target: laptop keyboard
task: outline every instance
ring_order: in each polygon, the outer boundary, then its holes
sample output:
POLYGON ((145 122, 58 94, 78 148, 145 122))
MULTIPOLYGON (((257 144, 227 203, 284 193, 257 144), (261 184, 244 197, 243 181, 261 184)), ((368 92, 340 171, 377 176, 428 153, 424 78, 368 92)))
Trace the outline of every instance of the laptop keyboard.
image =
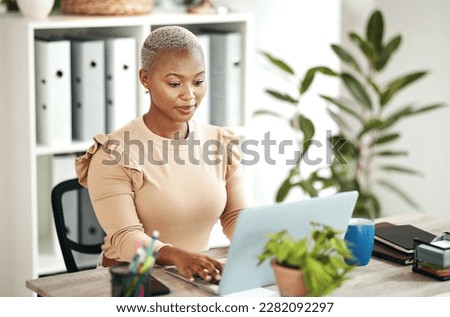
MULTIPOLYGON (((216 280, 212 279, 211 281, 207 281, 201 278, 201 277, 197 275, 195 276, 194 277, 194 283, 207 285, 208 284, 219 285, 220 281, 221 280, 216 280)), ((187 279, 182 276, 175 267, 169 267, 164 269, 166 272, 176 276, 187 281, 187 279)))
POLYGON ((200 276, 196 275, 198 276, 194 276, 195 282, 206 283, 210 284, 219 285, 220 281, 220 280, 211 279, 210 281, 207 281, 203 279, 200 276))

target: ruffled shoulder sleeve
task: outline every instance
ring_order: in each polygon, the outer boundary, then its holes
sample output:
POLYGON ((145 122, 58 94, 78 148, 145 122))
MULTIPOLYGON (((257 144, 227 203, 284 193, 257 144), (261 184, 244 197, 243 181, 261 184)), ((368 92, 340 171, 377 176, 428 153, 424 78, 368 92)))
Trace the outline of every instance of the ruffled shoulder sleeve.
POLYGON ((95 155, 102 155, 103 159, 100 164, 112 167, 114 166, 122 168, 132 181, 133 191, 137 190, 143 185, 143 172, 135 157, 129 152, 125 153, 122 140, 121 140, 110 135, 103 134, 99 134, 94 137, 94 142, 87 150, 84 155, 80 156, 75 159, 75 168, 77 176, 81 185, 87 188, 88 186, 88 175, 91 163, 95 155))
POLYGON ((226 179, 242 176, 242 172, 240 164, 241 157, 240 144, 240 140, 238 136, 230 129, 226 128, 222 128, 221 130, 223 143, 226 149, 226 164, 227 166, 226 179))

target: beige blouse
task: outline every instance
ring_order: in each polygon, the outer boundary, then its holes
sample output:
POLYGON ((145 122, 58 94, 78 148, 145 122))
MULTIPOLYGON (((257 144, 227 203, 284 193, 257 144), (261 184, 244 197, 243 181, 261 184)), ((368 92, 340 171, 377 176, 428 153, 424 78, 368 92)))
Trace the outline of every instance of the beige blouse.
POLYGON ((211 230, 216 221, 220 219, 225 235, 231 237, 239 211, 247 207, 245 199, 242 170, 239 161, 240 157, 237 137, 227 130, 215 126, 198 124, 193 121, 189 122, 189 137, 185 140, 166 139, 155 134, 145 125, 142 115, 122 128, 109 135, 98 135, 94 137, 95 142, 84 155, 77 158, 75 164, 80 183, 87 188, 97 217, 106 234, 103 250, 108 258, 130 262, 135 252, 135 240, 148 246, 153 230, 158 230, 160 234, 159 240, 155 242, 155 252, 167 243, 191 251, 202 251, 207 249, 211 230))

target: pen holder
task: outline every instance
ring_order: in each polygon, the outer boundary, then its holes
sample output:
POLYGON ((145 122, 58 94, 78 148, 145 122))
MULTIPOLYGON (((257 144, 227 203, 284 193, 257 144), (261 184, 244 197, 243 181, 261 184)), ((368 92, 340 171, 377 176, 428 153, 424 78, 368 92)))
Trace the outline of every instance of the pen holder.
POLYGON ((148 270, 143 273, 139 273, 131 272, 128 264, 113 266, 110 268, 111 280, 111 295, 114 297, 145 297, 152 296, 151 291, 151 285, 150 270, 148 270))

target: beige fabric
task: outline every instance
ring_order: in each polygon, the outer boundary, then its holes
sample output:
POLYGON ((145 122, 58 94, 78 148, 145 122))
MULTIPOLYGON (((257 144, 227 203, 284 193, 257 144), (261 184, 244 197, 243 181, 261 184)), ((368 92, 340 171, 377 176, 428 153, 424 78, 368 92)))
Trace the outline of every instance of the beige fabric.
POLYGON ((80 183, 88 188, 95 212, 106 234, 103 250, 107 257, 121 261, 130 261, 135 253, 135 240, 148 246, 151 233, 155 230, 160 231, 160 237, 155 246, 156 251, 164 245, 169 244, 192 251, 207 250, 211 228, 219 217, 225 233, 230 239, 232 234, 239 211, 247 207, 245 198, 239 152, 236 136, 222 128, 189 122, 189 140, 173 140, 160 137, 147 128, 141 115, 124 127, 109 135, 96 135, 94 143, 83 156, 77 158, 75 164, 80 183), (227 156, 226 148, 232 149, 227 156))

